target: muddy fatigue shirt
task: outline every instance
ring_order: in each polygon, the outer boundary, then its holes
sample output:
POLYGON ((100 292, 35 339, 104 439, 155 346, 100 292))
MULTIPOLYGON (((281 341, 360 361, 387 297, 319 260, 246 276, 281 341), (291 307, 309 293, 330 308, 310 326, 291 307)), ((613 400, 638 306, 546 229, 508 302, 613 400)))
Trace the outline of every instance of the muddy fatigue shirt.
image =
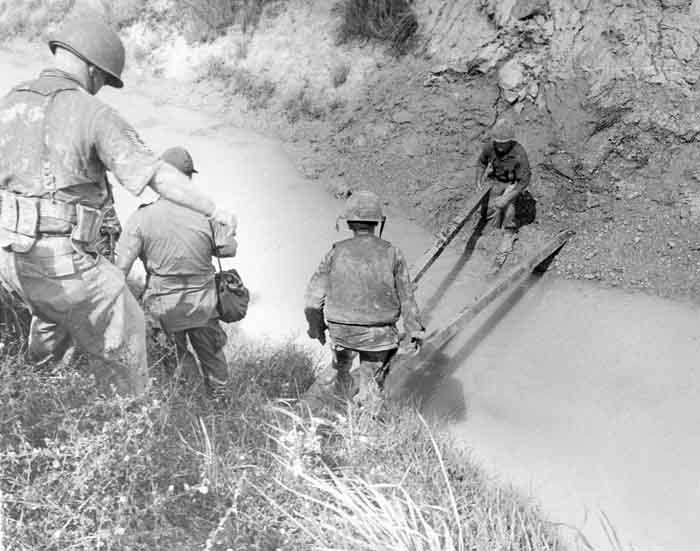
POLYGON ((198 327, 203 327, 216 316, 216 305, 217 301, 212 260, 214 249, 212 234, 213 226, 218 256, 231 258, 236 252, 235 230, 217 223, 211 224, 206 217, 186 207, 178 205, 161 197, 151 204, 141 206, 127 221, 116 249, 117 265, 127 272, 137 257, 143 262, 147 275, 144 303, 146 309, 160 324, 165 331, 172 333, 198 327))
MULTIPOLYGON (((119 183, 136 196, 140 195, 162 163, 144 144, 134 129, 116 111, 85 91, 73 76, 55 69, 42 71, 38 78, 15 87, 0 102, 0 171, 13 177, 5 184, 10 191, 28 197, 52 197, 59 202, 102 208, 109 197, 106 172, 110 171, 119 183), (55 97, 47 114, 40 108, 42 96, 31 90, 61 90, 55 97), (33 135, 21 135, 22 129, 33 128, 43 123, 45 145, 33 135), (45 186, 48 176, 51 183, 50 187, 45 186), (42 157, 47 165, 42 166, 42 157)), ((59 257, 50 252, 33 252, 34 257, 44 258, 40 263, 42 271, 47 277, 59 277, 76 273, 77 269, 66 255, 59 257)), ((64 226, 60 231, 66 231, 65 222, 56 220, 57 227, 64 226)))
MULTIPOLYGON (((113 109, 85 91, 73 76, 55 69, 42 71, 38 79, 17 87, 0 102, 0 126, 11 128, 13 117, 35 117, 34 111, 30 106, 36 103, 36 94, 26 89, 32 87, 43 89, 67 88, 56 95, 47 118, 45 139, 48 146, 48 160, 56 190, 53 194, 55 200, 73 204, 77 203, 101 209, 110 197, 105 171, 111 171, 118 182, 133 194, 139 196, 162 163, 142 141, 132 126, 113 109)), ((0 150, 4 155, 0 160, 2 171, 17 176, 8 183, 8 189, 24 196, 47 196, 46 189, 34 183, 40 179, 41 167, 31 166, 28 161, 41 157, 41 143, 34 143, 14 135, 1 135, 0 150)))
MULTIPOLYGON (((399 333, 395 324, 376 326, 370 326, 343 324, 327 321, 329 333, 333 344, 345 348, 364 351, 380 351, 389 350, 397 347, 399 342, 399 333)), ((404 329, 409 334, 423 329, 406 261, 400 249, 394 247, 395 255, 394 275, 404 329)), ((325 256, 312 277, 307 288, 305 298, 305 308, 322 311, 329 288, 330 272, 333 261, 334 249, 331 249, 325 256)))
POLYGON ((494 151, 493 143, 490 141, 484 145, 478 160, 480 165, 485 169, 491 164, 491 171, 488 176, 503 183, 514 183, 516 180, 523 188, 530 184, 531 174, 530 166, 526 150, 516 141, 511 148, 505 155, 500 156, 494 151))

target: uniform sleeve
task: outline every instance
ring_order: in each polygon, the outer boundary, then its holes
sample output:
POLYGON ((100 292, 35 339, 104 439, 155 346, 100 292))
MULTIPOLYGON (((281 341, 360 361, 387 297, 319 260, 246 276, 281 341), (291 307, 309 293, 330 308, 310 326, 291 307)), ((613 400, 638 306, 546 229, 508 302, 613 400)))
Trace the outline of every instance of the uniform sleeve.
POLYGON ((138 221, 138 210, 127 220, 126 226, 117 244, 115 254, 116 259, 115 263, 118 268, 123 271, 125 275, 128 275, 136 259, 141 255, 143 248, 143 240, 138 221))
POLYGON ((486 168, 492 160, 493 156, 492 147, 490 143, 487 143, 483 145, 480 155, 479 154, 478 163, 484 168, 486 168))
POLYGON ((413 288, 413 284, 411 280, 406 262, 402 252, 396 248, 395 276, 396 287, 401 306, 401 314, 406 332, 410 334, 424 330, 420 317, 420 312, 415 299, 413 288))
POLYGON ((219 223, 213 223, 215 247, 217 255, 224 258, 233 257, 236 255, 237 250, 236 229, 227 225, 219 223))
POLYGON ((324 307, 329 285, 329 276, 333 253, 332 248, 325 256, 312 276, 305 293, 305 309, 322 311, 324 307))
POLYGON ((144 143, 133 127, 127 122, 113 109, 107 106, 101 106, 93 116, 91 131, 97 154, 104 165, 115 176, 119 183, 133 194, 138 196, 147 186, 162 163, 144 143))
POLYGON ((529 185, 531 178, 531 171, 528 157, 524 148, 519 145, 518 150, 518 157, 515 169, 515 177, 522 188, 526 187, 529 185))

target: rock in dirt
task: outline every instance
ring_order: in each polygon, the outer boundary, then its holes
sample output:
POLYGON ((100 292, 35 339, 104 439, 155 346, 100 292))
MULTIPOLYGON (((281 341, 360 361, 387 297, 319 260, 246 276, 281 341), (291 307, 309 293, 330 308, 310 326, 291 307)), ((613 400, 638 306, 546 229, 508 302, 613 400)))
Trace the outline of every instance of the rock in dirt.
POLYGON ((513 103, 517 101, 521 93, 525 89, 526 83, 525 67, 515 57, 504 64, 499 71, 499 85, 502 91, 504 97, 509 103, 513 103))
POLYGON ((336 178, 331 178, 326 181, 325 184, 326 189, 335 197, 341 199, 346 199, 351 195, 352 191, 351 187, 345 179, 341 177, 334 177, 336 178))
POLYGON ((549 4, 548 0, 517 0, 510 13, 511 17, 518 20, 522 20, 539 15, 547 15, 549 8, 549 4))
POLYGON ((393 121, 399 124, 409 123, 413 121, 414 117, 412 113, 405 109, 401 109, 393 113, 392 117, 393 121))

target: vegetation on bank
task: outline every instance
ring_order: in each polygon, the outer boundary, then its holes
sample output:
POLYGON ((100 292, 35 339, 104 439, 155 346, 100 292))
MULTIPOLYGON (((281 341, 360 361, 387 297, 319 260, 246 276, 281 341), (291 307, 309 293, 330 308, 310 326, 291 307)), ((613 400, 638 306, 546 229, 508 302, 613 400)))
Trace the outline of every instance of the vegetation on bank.
POLYGON ((308 354, 297 346, 243 343, 238 336, 230 353, 233 375, 223 399, 209 400, 194 381, 178 382, 171 372, 174 360, 169 347, 153 346, 151 353, 155 385, 149 396, 136 402, 100 394, 93 380, 82 375, 80 357, 70 366, 31 367, 7 347, 0 353, 0 548, 15 551, 204 549, 208 550, 331 549, 376 550, 560 549, 552 529, 535 508, 514 493, 494 485, 442 434, 432 432, 413 408, 389 406, 375 419, 348 406, 339 413, 326 412, 313 415, 296 399, 312 382, 315 366, 308 354))
POLYGON ((396 52, 402 52, 416 32, 418 27, 417 17, 408 0, 342 0, 337 6, 340 17, 340 24, 338 30, 338 38, 341 43, 360 37, 388 42, 396 52))

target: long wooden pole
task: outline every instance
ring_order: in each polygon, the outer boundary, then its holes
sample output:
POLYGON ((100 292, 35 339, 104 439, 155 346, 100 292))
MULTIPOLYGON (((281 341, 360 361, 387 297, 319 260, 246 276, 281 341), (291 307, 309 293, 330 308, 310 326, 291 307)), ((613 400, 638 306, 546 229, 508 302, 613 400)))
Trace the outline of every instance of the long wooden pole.
POLYGON ((472 304, 466 307, 450 320, 444 328, 427 337, 437 349, 443 346, 481 312, 495 300, 507 291, 520 285, 535 269, 564 245, 575 233, 570 230, 566 230, 557 235, 531 257, 517 266, 503 279, 495 283, 472 304))
POLYGON ((536 268, 560 249, 576 233, 570 230, 566 230, 559 233, 544 245, 540 250, 514 268, 506 277, 496 282, 473 303, 466 307, 457 314, 441 329, 434 331, 428 335, 419 353, 415 355, 398 354, 394 357, 385 386, 389 395, 400 395, 400 386, 409 372, 417 370, 422 364, 428 361, 435 355, 458 333, 462 330, 479 314, 498 298, 507 292, 516 288, 524 282, 536 268))
MULTIPOLYGON (((480 206, 486 207, 488 202, 488 197, 491 190, 490 185, 475 194, 470 201, 465 209, 458 214, 445 226, 437 237, 434 243, 422 256, 411 270, 414 275, 413 280, 414 284, 418 282, 450 243, 480 206)), ((484 211, 481 215, 485 215, 484 211)))

